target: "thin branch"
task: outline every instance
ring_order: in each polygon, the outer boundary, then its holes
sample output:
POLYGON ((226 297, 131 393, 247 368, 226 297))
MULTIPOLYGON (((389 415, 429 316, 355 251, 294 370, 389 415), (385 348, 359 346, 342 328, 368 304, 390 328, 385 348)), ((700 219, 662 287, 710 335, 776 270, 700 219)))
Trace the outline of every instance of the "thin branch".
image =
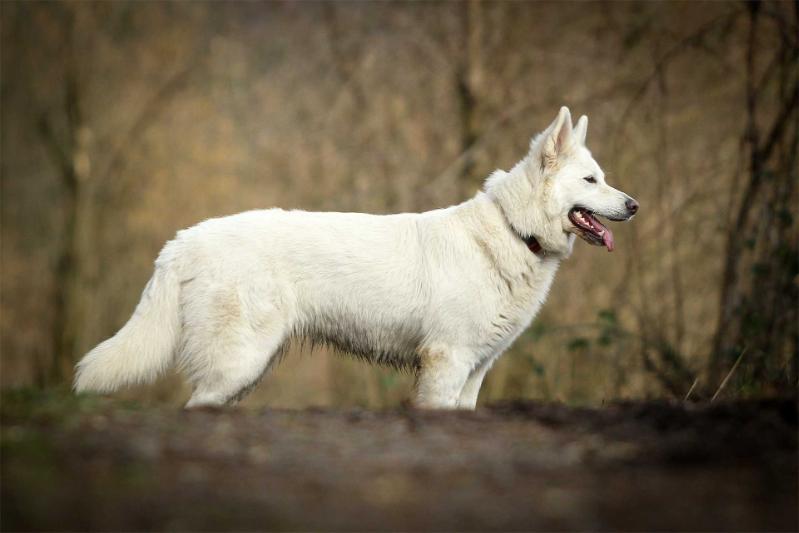
POLYGON ((684 401, 688 401, 692 392, 693 392, 697 385, 699 380, 699 378, 697 377, 688 391, 683 400, 684 401))
POLYGON ((787 23, 785 14, 775 11, 770 4, 765 4, 762 11, 763 15, 773 19, 779 31, 781 37, 789 46, 795 50, 799 47, 799 41, 795 32, 795 27, 787 23), (791 30, 794 30, 794 35, 791 34, 791 30))
POLYGON ((337 7, 335 3, 331 2, 323 4, 323 16, 333 65, 336 72, 341 81, 342 86, 348 89, 353 97, 357 108, 364 109, 368 101, 359 79, 359 72, 362 62, 362 57, 355 57, 351 50, 342 50, 342 43, 346 34, 352 33, 342 31, 340 22, 337 13, 337 7))
POLYGON ((182 88, 205 55, 200 49, 186 67, 174 73, 151 97, 143 107, 137 118, 127 132, 116 145, 109 160, 104 172, 100 175, 100 179, 107 179, 111 176, 118 173, 124 165, 126 156, 136 139, 140 138, 150 125, 159 115, 163 109, 182 88))
POLYGON ((775 120, 764 144, 758 151, 757 155, 762 163, 765 163, 782 137, 783 133, 799 104, 799 82, 797 82, 792 89, 790 99, 786 102, 779 115, 775 120))
POLYGON ((784 51, 778 47, 773 56, 761 75, 760 80, 754 85, 756 86, 755 91, 759 94, 767 85, 778 66, 780 66, 784 51))
MULTIPOLYGON (((557 102, 528 101, 506 111, 485 128, 481 134, 475 139, 468 148, 463 151, 439 174, 423 186, 423 190, 430 189, 456 172, 465 160, 472 157, 492 136, 496 131, 502 127, 524 118, 527 112, 537 107, 543 107, 557 104, 557 102)), ((603 91, 592 94, 579 101, 574 101, 571 105, 586 105, 594 101, 608 98, 629 86, 629 82, 623 82, 607 88, 603 91)))
POLYGON ((711 399, 711 403, 714 402, 719 395, 725 387, 730 378, 737 368, 739 364, 747 350, 748 347, 745 347, 728 373, 724 379, 721 383, 716 392, 711 399))
POLYGON ((630 114, 638 103, 646 93, 651 83, 658 78, 660 70, 664 68, 669 62, 677 57, 682 50, 689 47, 696 47, 699 39, 722 22, 732 22, 742 11, 739 9, 714 18, 701 26, 696 30, 678 42, 668 50, 656 61, 652 71, 643 81, 636 92, 631 99, 627 107, 623 112, 619 121, 619 128, 616 133, 615 138, 615 143, 618 147, 618 140, 630 114))
POLYGON ((51 122, 46 113, 42 113, 37 122, 37 129, 49 154, 52 161, 60 171, 62 177, 70 190, 74 190, 77 186, 77 178, 73 168, 72 161, 62 143, 58 141, 51 122))

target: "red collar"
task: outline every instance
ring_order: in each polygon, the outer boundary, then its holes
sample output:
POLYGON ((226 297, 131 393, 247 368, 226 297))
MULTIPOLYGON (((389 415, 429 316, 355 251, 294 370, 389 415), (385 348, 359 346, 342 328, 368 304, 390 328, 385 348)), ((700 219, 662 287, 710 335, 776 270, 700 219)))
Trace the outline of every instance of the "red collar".
POLYGON ((530 251, 537 255, 546 256, 547 252, 543 248, 540 243, 535 236, 531 235, 527 236, 523 236, 506 218, 506 221, 511 231, 525 243, 530 251))
POLYGON ((537 239, 533 236, 529 236, 527 237, 522 237, 522 239, 530 250, 531 251, 536 254, 538 254, 542 251, 542 247, 537 239))

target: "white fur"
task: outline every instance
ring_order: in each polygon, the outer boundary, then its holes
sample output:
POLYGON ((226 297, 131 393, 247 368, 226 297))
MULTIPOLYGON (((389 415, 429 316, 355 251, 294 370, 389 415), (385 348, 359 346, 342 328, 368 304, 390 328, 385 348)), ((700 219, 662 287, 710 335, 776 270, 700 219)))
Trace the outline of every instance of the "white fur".
POLYGON ((254 385, 290 339, 327 343, 371 361, 414 370, 417 376, 415 403, 422 407, 473 408, 485 373, 497 358, 531 322, 545 300, 560 261, 571 253, 575 231, 566 214, 576 203, 608 217, 629 218, 623 203, 630 198, 605 184, 602 171, 584 146, 586 117, 573 130, 568 110, 563 107, 554 123, 531 143, 530 153, 509 172, 497 171, 488 178, 484 191, 458 206, 422 213, 381 216, 353 213, 320 213, 274 209, 260 210, 209 220, 181 232, 162 249, 154 273, 132 318, 119 332, 86 355, 78 364, 74 389, 109 392, 125 384, 151 381, 174 361, 186 374, 195 389, 187 406, 223 404, 238 399, 254 385), (535 255, 520 237, 535 236, 543 249, 535 255), (581 178, 593 174, 599 183, 591 186, 581 178))

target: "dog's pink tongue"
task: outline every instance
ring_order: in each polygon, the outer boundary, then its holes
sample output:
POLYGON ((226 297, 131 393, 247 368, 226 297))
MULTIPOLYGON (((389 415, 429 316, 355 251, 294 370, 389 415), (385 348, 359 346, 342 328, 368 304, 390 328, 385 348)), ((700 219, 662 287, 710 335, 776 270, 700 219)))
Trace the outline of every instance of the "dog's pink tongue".
POLYGON ((612 252, 614 249, 614 238, 611 230, 606 227, 605 226, 605 230, 602 236, 604 244, 609 252, 612 252))

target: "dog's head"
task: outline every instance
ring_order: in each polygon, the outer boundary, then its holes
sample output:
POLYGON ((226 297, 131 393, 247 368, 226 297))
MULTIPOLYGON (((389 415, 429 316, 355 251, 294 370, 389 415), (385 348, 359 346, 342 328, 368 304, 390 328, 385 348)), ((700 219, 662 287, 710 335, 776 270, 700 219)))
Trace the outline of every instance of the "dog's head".
POLYGON ((610 252, 615 247, 612 231, 599 221, 598 216, 615 221, 630 220, 640 207, 632 197, 606 184, 604 173, 585 145, 588 119, 583 115, 573 127, 569 110, 563 106, 557 117, 545 131, 532 140, 529 155, 508 173, 497 173, 489 179, 486 190, 497 198, 510 223, 522 237, 535 237, 541 247, 552 252, 567 255, 571 250, 575 234, 593 245, 605 245, 610 252))
POLYGON ((584 114, 573 128, 569 110, 563 106, 555 120, 545 132, 537 149, 541 166, 542 178, 548 185, 551 197, 549 207, 558 213, 564 232, 575 233, 590 244, 606 246, 609 251, 613 251, 614 243, 612 231, 600 222, 597 215, 613 221, 629 220, 637 213, 639 205, 632 197, 606 184, 604 173, 585 145, 588 121, 584 114))

